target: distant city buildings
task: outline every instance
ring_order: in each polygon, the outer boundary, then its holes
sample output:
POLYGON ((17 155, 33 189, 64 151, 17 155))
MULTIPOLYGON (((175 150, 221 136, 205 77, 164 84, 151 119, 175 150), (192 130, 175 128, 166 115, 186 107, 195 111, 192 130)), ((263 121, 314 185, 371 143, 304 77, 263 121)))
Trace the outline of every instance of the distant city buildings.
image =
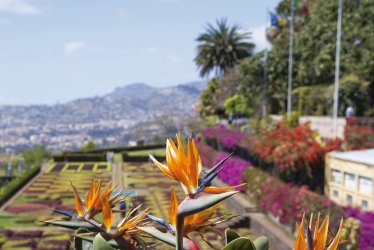
POLYGON ((370 149, 368 150, 363 150, 343 152, 332 152, 327 154, 325 168, 325 194, 332 200, 341 205, 346 206, 360 207, 364 210, 374 210, 374 149, 370 149))

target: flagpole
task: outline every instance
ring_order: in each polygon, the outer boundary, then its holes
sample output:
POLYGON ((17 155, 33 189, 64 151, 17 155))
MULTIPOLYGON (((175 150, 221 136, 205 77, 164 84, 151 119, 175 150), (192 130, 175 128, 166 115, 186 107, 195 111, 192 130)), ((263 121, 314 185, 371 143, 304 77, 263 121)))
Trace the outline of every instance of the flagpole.
POLYGON ((340 54, 341 34, 342 13, 343 4, 342 6, 342 0, 338 0, 338 16, 337 25, 336 46, 336 50, 335 69, 335 73, 334 94, 333 115, 333 138, 337 138, 337 128, 338 108, 338 99, 339 85, 340 65, 340 54))
MULTIPOLYGON (((265 48, 264 63, 264 81, 263 98, 262 115, 263 119, 266 115, 267 113, 267 95, 268 77, 267 61, 268 59, 268 47, 265 48)), ((268 8, 266 8, 266 25, 264 26, 268 27, 269 23, 269 19, 268 18, 270 13, 268 8)), ((265 37, 266 35, 266 29, 265 31, 265 37)))
POLYGON ((292 98, 291 94, 292 88, 292 78, 293 58, 293 52, 294 24, 294 1, 296 0, 291 0, 291 11, 290 30, 289 50, 289 51, 288 80, 288 85, 287 104, 287 115, 288 119, 290 119, 291 113, 291 106, 292 98))

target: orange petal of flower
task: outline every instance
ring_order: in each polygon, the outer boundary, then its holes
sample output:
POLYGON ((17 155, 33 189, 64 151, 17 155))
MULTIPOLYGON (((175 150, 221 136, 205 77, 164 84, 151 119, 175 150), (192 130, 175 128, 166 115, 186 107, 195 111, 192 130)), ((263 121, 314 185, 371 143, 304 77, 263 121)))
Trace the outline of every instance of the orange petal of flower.
POLYGON ((317 218, 317 220, 315 226, 313 238, 313 245, 317 244, 316 243, 316 239, 318 238, 318 230, 320 222, 320 213, 318 213, 317 218))
POLYGON ((84 212, 82 202, 80 198, 76 188, 72 182, 70 181, 73 188, 74 194, 75 199, 76 211, 79 216, 83 216, 84 214, 84 212))
POLYGON ((243 183, 238 185, 226 187, 221 188, 215 187, 213 187, 209 186, 204 188, 203 192, 213 194, 217 194, 222 193, 229 190, 245 185, 247 184, 245 183, 243 183))
POLYGON ((86 196, 85 201, 85 206, 87 210, 90 210, 91 207, 94 199, 95 198, 96 184, 94 180, 93 180, 91 184, 90 188, 86 196))
POLYGON ((199 176, 202 170, 202 162, 199 154, 195 143, 193 139, 192 142, 192 146, 193 152, 195 156, 197 161, 196 162, 197 166, 197 170, 198 176, 199 176))
POLYGON ((340 239, 340 236, 343 223, 343 218, 340 223, 340 226, 338 231, 337 234, 334 239, 330 245, 327 250, 337 250, 338 248, 339 243, 340 239))
POLYGON ((169 168, 163 164, 162 164, 158 161, 151 155, 149 155, 149 156, 156 166, 159 167, 160 170, 166 175, 171 178, 176 180, 176 179, 171 173, 169 170, 169 168))
POLYGON ((109 231, 111 227, 113 221, 113 217, 112 210, 111 208, 108 200, 102 200, 103 205, 102 212, 103 224, 107 231, 109 231))
POLYGON ((318 234, 314 246, 314 250, 321 250, 325 249, 325 248, 327 237, 329 222, 329 215, 327 215, 323 222, 321 226, 318 230, 318 234))
POLYGON ((180 163, 177 152, 176 147, 173 141, 169 139, 170 143, 168 145, 167 149, 166 154, 170 156, 167 162, 168 168, 173 177, 182 184, 182 188, 183 186, 187 189, 183 190, 188 194, 190 193, 190 184, 186 175, 186 167, 187 167, 186 163, 180 163), (173 145, 175 146, 170 146, 173 145))
POLYGON ((185 222, 186 225, 192 225, 196 227, 197 227, 201 226, 212 218, 215 213, 216 215, 216 213, 220 206, 220 203, 217 204, 198 213, 186 217, 185 222))
POLYGON ((170 203, 168 213, 169 218, 170 222, 171 225, 176 226, 176 218, 178 206, 178 202, 174 188, 171 193, 170 203))
POLYGON ((180 133, 179 132, 176 136, 178 145, 178 149, 180 160, 181 162, 185 162, 186 160, 186 155, 184 150, 182 141, 180 133))
POLYGON ((302 222, 300 226, 298 226, 298 233, 295 242, 294 246, 294 250, 307 250, 307 245, 305 241, 305 239, 303 233, 304 223, 302 219, 302 222))
POLYGON ((197 156, 195 155, 193 147, 193 142, 192 140, 188 140, 188 166, 187 164, 188 172, 188 176, 191 188, 195 193, 198 186, 198 179, 200 172, 199 174, 198 166, 197 162, 198 162, 197 156))

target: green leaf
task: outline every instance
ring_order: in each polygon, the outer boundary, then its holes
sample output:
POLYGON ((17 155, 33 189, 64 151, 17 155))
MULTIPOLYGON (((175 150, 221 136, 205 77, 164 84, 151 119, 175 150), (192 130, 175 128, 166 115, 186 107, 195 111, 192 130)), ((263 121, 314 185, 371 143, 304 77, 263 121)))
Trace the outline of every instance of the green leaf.
MULTIPOLYGON (((137 228, 149 234, 153 237, 165 243, 174 247, 176 246, 176 240, 175 235, 172 234, 168 232, 163 232, 154 227, 139 227, 137 228)), ((186 238, 183 238, 183 249, 186 250, 193 249, 192 247, 196 244, 190 240, 186 238)))
POLYGON ((226 192, 218 194, 208 194, 202 195, 192 199, 188 197, 178 206, 177 215, 176 232, 177 244, 176 249, 178 250, 182 249, 182 243, 184 223, 184 217, 197 213, 213 206, 235 194, 239 192, 235 191, 229 191, 231 192, 226 192))
POLYGON ((88 229, 90 231, 97 232, 98 230, 96 227, 85 221, 71 220, 46 220, 48 221, 44 221, 44 223, 67 228, 76 230, 80 228, 88 229))
POLYGON ((179 205, 178 210, 178 216, 186 216, 194 214, 204 210, 211 207, 224 200, 237 193, 239 192, 235 191, 229 191, 231 192, 226 192, 218 194, 208 194, 200 196, 198 196, 194 199, 187 198, 179 205))
POLYGON ((226 241, 226 245, 232 241, 240 237, 240 235, 236 232, 235 231, 228 228, 225 231, 226 241))
POLYGON ((262 236, 258 238, 253 242, 256 248, 256 250, 268 250, 269 248, 269 239, 267 237, 263 236, 262 236))
MULTIPOLYGON (((117 238, 115 239, 111 239, 107 241, 106 242, 112 247, 121 249, 125 250, 129 250, 133 249, 133 245, 131 244, 127 241, 122 238, 117 238)), ((85 241, 94 242, 97 236, 97 235, 101 235, 99 232, 94 238, 94 236, 86 235, 73 235, 77 238, 79 238, 85 241)), ((102 236, 100 237, 104 238, 102 236)))
POLYGON ((109 243, 102 237, 100 233, 98 233, 95 237, 93 241, 93 250, 113 250, 113 249, 109 243))
POLYGON ((232 241, 223 248, 222 250, 256 250, 256 248, 254 244, 250 239, 242 237, 241 237, 232 241))
POLYGON ((75 237, 74 242, 74 246, 76 250, 92 250, 93 245, 92 242, 91 242, 84 240, 75 237))
MULTIPOLYGON (((76 250, 92 250, 93 245, 92 242, 87 241, 77 237, 74 237, 74 245, 76 250)), ((78 228, 77 233, 88 233, 89 231, 85 229, 79 229, 78 228)))

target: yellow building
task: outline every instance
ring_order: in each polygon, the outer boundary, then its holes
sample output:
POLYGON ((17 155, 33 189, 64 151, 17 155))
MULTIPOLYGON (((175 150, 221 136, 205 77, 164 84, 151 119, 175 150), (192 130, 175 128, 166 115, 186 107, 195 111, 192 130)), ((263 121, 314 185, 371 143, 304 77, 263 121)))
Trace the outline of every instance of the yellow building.
POLYGON ((368 150, 362 150, 342 152, 332 152, 327 154, 325 166, 325 194, 332 200, 341 205, 359 207, 365 210, 370 210, 374 211, 374 190, 373 186, 374 182, 374 149, 370 149, 368 150))

